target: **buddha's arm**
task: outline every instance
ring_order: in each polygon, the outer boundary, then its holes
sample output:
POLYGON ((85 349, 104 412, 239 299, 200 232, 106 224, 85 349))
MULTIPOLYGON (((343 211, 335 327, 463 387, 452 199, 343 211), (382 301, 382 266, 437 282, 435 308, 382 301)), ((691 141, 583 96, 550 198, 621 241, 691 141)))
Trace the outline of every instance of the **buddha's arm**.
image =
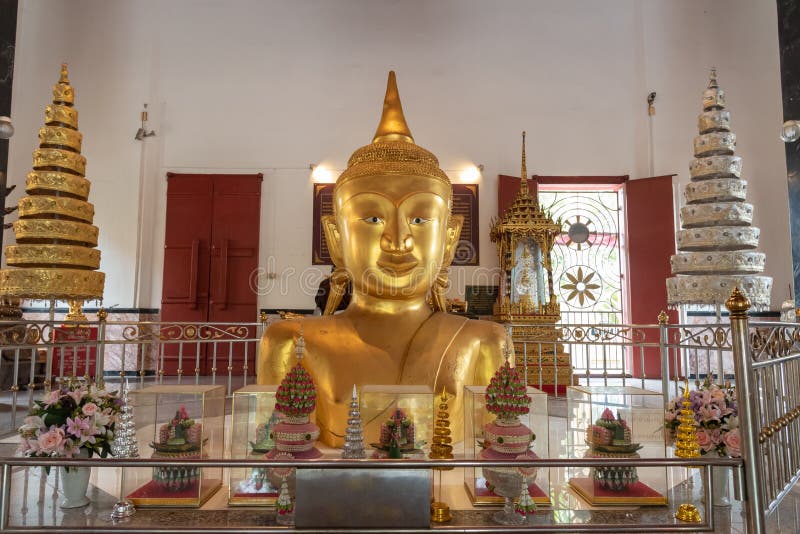
MULTIPOLYGON (((504 362, 504 352, 506 345, 507 335, 505 329, 497 323, 486 321, 487 325, 487 331, 482 338, 480 348, 480 352, 475 363, 474 371, 473 384, 480 385, 488 385, 491 379, 497 370, 504 362)), ((513 353, 512 352, 511 363, 513 367, 514 363, 513 353)))
POLYGON ((277 385, 296 362, 294 352, 296 332, 299 332, 299 324, 295 321, 284 320, 273 324, 266 330, 260 342, 257 371, 257 383, 264 385, 277 385))

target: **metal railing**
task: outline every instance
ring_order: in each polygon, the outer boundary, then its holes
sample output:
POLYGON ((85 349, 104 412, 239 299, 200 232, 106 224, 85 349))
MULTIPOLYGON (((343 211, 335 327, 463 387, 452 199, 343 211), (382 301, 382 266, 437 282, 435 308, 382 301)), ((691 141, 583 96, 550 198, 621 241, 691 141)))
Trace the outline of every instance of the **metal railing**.
POLYGON ((730 314, 732 343, 735 369, 737 402, 739 413, 742 458, 744 462, 746 519, 749 532, 758 533, 766 532, 766 519, 774 513, 792 488, 800 479, 800 354, 800 325, 793 323, 751 323, 748 316, 749 302, 730 300, 728 307, 730 314))
MULTIPOLYGON (((560 325, 561 337, 556 343, 521 339, 522 351, 516 355, 532 385, 544 386, 547 372, 552 372, 555 395, 563 395, 558 386, 571 385, 576 378, 581 385, 632 385, 663 392, 665 403, 680 392, 679 386, 686 377, 698 383, 705 377, 717 382, 734 381, 738 398, 743 472, 744 504, 749 532, 765 533, 767 520, 800 477, 800 350, 800 325, 793 323, 750 323, 746 307, 731 309, 730 324, 669 325, 664 315, 656 325, 560 325), (558 354, 565 354, 572 369, 572 381, 560 378, 558 354), (608 365, 611 350, 622 354, 619 367, 608 365)), ((16 321, 0 328, 2 371, 6 384, 0 392, 0 402, 12 404, 10 412, 0 414, 0 435, 15 431, 34 399, 36 387, 48 387, 61 376, 92 375, 99 377, 134 375, 133 382, 188 383, 225 383, 228 393, 253 379, 258 343, 267 321, 244 324, 207 324, 107 321, 102 315, 100 321, 81 323, 77 330, 67 330, 55 321, 16 321)))
POLYGON ((564 396, 566 385, 592 385, 634 385, 644 389, 664 392, 665 402, 679 394, 684 378, 693 379, 697 385, 706 378, 721 383, 733 377, 732 347, 729 325, 720 323, 706 324, 668 324, 665 314, 659 317, 659 323, 650 325, 606 324, 559 324, 560 338, 556 341, 540 341, 533 339, 515 339, 517 364, 521 366, 527 383, 556 396, 564 396), (566 364, 571 365, 571 369, 565 369, 566 364))
POLYGON ((59 321, 38 321, 16 320, 7 324, 0 323, 0 404, 10 404, 9 412, 0 412, 0 436, 13 433, 33 403, 39 389, 47 389, 60 379, 67 377, 89 377, 108 380, 126 377, 134 385, 143 386, 146 382, 189 384, 224 384, 228 394, 254 380, 257 361, 258 343, 268 320, 251 323, 181 323, 110 321, 100 312, 98 320, 70 324, 59 321))

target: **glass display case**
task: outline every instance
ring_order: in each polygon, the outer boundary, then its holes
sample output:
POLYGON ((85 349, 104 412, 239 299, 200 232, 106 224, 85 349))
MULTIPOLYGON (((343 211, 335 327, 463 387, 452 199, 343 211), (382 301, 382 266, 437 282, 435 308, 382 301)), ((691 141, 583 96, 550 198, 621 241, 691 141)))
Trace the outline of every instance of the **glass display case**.
MULTIPOLYGON (((486 386, 466 386, 464 401, 464 450, 466 459, 478 458, 485 445, 485 426, 495 420, 495 416, 486 409, 485 402, 486 386)), ((530 449, 538 457, 547 458, 549 454, 548 394, 533 387, 527 387, 526 391, 531 400, 528 414, 519 416, 520 422, 530 428, 535 437, 530 449)), ((481 468, 464 468, 464 481, 467 493, 474 506, 501 506, 505 500, 490 490, 481 468)), ((538 506, 550 506, 550 469, 540 468, 529 479, 529 493, 538 506)))
MULTIPOLYGON (((262 459, 266 453, 273 449, 275 445, 272 429, 280 420, 280 414, 275 411, 277 385, 250 385, 233 392, 232 403, 231 429, 229 436, 228 450, 231 459, 262 459)), ((274 506, 278 496, 279 488, 273 487, 267 477, 266 468, 232 468, 226 471, 229 490, 228 503, 235 506, 274 506)))
POLYGON ((433 434, 434 420, 434 407, 433 392, 429 386, 397 385, 364 385, 361 390, 360 401, 365 444, 373 449, 373 458, 396 458, 423 455, 429 448, 433 434))
MULTIPOLYGON (((140 456, 144 458, 161 458, 177 462, 204 458, 223 459, 225 406, 225 386, 205 385, 156 385, 129 392, 134 407, 140 456)), ((222 485, 222 468, 216 467, 201 468, 167 464, 157 467, 125 468, 124 494, 136 507, 199 507, 213 495, 222 485)))
MULTIPOLYGON (((664 401, 661 393, 632 387, 618 386, 600 386, 588 387, 567 387, 567 458, 594 458, 601 462, 606 458, 664 458, 666 454, 664 436, 664 401)), ((666 505, 667 476, 666 467, 599 466, 590 468, 580 467, 568 467, 569 486, 591 506, 614 505, 666 505)))

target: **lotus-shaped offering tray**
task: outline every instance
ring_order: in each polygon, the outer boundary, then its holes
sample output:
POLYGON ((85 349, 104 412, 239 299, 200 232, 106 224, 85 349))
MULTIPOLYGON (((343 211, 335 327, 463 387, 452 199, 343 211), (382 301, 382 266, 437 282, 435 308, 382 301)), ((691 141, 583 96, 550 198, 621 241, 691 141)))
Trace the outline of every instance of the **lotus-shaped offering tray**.
POLYGON ((266 447, 262 445, 260 445, 252 441, 248 441, 251 447, 253 453, 256 453, 263 454, 268 452, 274 448, 274 446, 270 447, 266 447))
POLYGON ((202 439, 202 444, 192 443, 184 441, 180 442, 171 442, 161 443, 151 442, 150 445, 155 451, 162 453, 178 453, 199 451, 208 440, 208 438, 202 439))
POLYGON ((643 446, 637 443, 631 443, 622 445, 594 444, 588 440, 585 443, 596 451, 601 452, 620 454, 631 454, 641 449, 643 446))

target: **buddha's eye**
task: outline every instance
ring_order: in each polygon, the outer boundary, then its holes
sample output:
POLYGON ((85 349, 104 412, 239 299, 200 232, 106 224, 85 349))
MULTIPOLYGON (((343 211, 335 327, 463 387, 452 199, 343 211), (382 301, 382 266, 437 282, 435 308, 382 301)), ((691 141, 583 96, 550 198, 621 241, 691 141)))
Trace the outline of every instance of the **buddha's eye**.
POLYGON ((379 217, 375 216, 370 216, 372 217, 367 217, 363 219, 363 220, 369 224, 379 224, 383 222, 383 219, 379 217))
POLYGON ((414 217, 410 219, 410 223, 413 224, 418 225, 423 224, 429 221, 430 221, 430 219, 421 217, 414 217))

